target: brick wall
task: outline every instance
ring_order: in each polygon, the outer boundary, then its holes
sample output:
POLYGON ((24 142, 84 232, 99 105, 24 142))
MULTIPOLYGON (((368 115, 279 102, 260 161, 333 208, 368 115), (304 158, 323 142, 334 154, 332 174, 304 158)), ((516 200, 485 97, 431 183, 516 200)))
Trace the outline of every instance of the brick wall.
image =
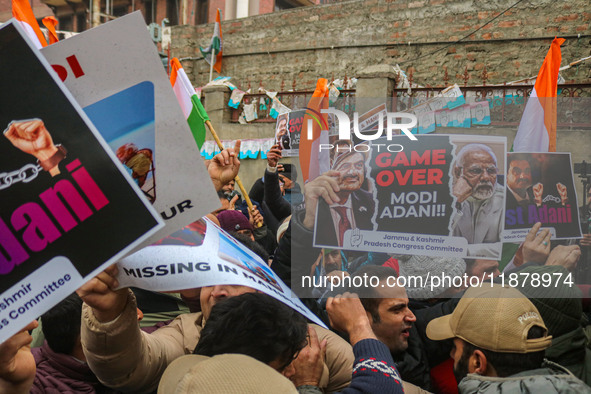
MULTIPOLYGON (((222 17, 224 17, 225 5, 225 0, 210 0, 209 2, 208 15, 208 20, 215 24, 217 10, 218 8, 222 10, 222 17)), ((211 32, 213 32, 213 27, 212 25, 211 32)), ((211 34, 210 32, 210 37, 208 38, 211 38, 211 34)))
MULTIPOLYGON (((483 70, 487 70, 490 83, 499 83, 536 75, 553 36, 571 36, 563 46, 563 64, 591 55, 591 5, 588 0, 523 2, 480 30, 464 42, 450 45, 511 6, 515 0, 498 0, 486 2, 476 2, 461 0, 358 0, 311 7, 304 7, 242 19, 223 22, 224 56, 223 74, 231 76, 244 86, 249 82, 256 87, 260 80, 269 89, 279 89, 282 79, 289 87, 295 78, 298 89, 313 88, 317 77, 338 78, 356 76, 359 71, 372 64, 398 64, 408 72, 412 69, 415 82, 425 85, 443 84, 444 67, 448 68, 449 81, 463 83, 462 76, 467 68, 471 78, 468 84, 478 84, 483 70)), ((173 28, 172 53, 178 57, 198 57, 182 63, 194 84, 198 86, 207 82, 209 68, 198 54, 197 45, 206 45, 213 29, 212 25, 198 26, 179 26, 173 28)), ((591 81, 591 60, 576 68, 562 73, 566 80, 591 81)))
POLYGON ((153 0, 156 2, 155 13, 155 19, 156 23, 160 23, 160 21, 166 17, 167 17, 167 0, 153 0))
POLYGON ((274 7, 275 1, 273 0, 259 0, 259 14, 264 14, 271 13, 274 11, 274 7))
MULTIPOLYGON (((368 0, 299 8, 248 18, 223 22, 224 52, 223 74, 234 77, 234 82, 245 87, 249 81, 256 88, 261 80, 267 89, 278 89, 284 79, 286 88, 290 90, 293 79, 297 79, 297 89, 312 88, 318 77, 354 77, 371 64, 399 64, 407 73, 412 69, 415 82, 425 85, 443 84, 444 66, 448 68, 449 81, 463 84, 462 77, 467 67, 470 77, 469 84, 480 84, 479 78, 485 66, 489 75, 489 83, 500 83, 536 75, 554 35, 584 35, 581 39, 571 38, 563 45, 563 65, 591 54, 591 27, 591 5, 588 0, 572 0, 567 3, 547 0, 537 0, 535 4, 523 2, 479 31, 466 42, 450 45, 512 5, 515 0, 495 0, 484 2, 441 0, 400 0, 396 1, 368 0), (434 51, 449 45, 443 51, 430 55, 434 51), (540 39, 524 38, 547 37, 540 39)), ((182 63, 195 87, 203 85, 208 81, 209 68, 199 54, 197 45, 208 45, 214 26, 210 25, 173 27, 172 52, 175 57, 197 57, 182 63)), ((243 125, 213 122, 222 139, 272 137, 273 124, 255 124, 243 125)), ((566 130, 561 132, 558 150, 572 150, 574 162, 589 160, 588 144, 581 144, 576 141, 588 141, 588 131, 566 130)), ((240 174, 247 188, 264 172, 265 160, 244 160, 240 174)), ((437 132, 507 135, 510 147, 517 128, 490 128, 474 129, 442 129, 437 132)), ((563 72, 565 79, 580 82, 591 82, 591 59, 577 68, 563 72)), ((227 99, 218 105, 224 107, 227 99)))
MULTIPOLYGON (((54 15, 51 9, 46 5, 41 2, 41 0, 29 0, 33 10, 34 15, 39 19, 48 16, 52 16, 54 15)), ((5 22, 11 18, 12 18, 12 0, 0 0, 0 22, 5 22)))

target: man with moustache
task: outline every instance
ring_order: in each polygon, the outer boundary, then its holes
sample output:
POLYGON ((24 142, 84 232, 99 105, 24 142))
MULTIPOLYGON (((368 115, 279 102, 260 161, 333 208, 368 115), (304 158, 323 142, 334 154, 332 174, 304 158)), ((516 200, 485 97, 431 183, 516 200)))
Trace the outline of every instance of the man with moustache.
POLYGON ((521 205, 526 205, 533 203, 532 178, 531 167, 527 157, 521 154, 508 154, 508 160, 507 183, 508 194, 507 192, 507 201, 506 205, 507 209, 514 209, 521 205))
POLYGON ((375 203, 372 193, 361 189, 365 179, 365 153, 353 151, 340 154, 333 165, 333 170, 325 174, 337 180, 338 188, 336 201, 329 206, 323 198, 319 200, 316 236, 316 245, 342 247, 345 230, 357 228, 367 230, 373 230, 372 218, 375 208, 375 203))
POLYGON ((500 253, 500 233, 503 226, 504 188, 497 183, 497 159, 491 148, 486 145, 473 143, 465 146, 458 153, 453 169, 454 175, 453 194, 456 199, 456 211, 452 224, 452 235, 466 238, 468 242, 467 256, 490 257, 497 257, 500 253))

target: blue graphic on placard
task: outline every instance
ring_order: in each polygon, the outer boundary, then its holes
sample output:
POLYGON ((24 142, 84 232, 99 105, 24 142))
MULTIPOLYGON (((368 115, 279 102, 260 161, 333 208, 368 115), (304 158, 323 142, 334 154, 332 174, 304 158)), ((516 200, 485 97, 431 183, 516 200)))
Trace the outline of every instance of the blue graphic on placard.
POLYGON ((85 112, 120 160, 126 167, 129 173, 152 203, 155 201, 155 179, 154 175, 155 157, 155 133, 154 86, 152 82, 146 81, 119 92, 84 108, 85 112))
POLYGON ((272 286, 278 290, 282 291, 281 287, 277 281, 275 274, 266 263, 261 260, 260 257, 256 256, 245 247, 233 238, 229 237, 223 232, 219 231, 219 244, 218 255, 223 259, 236 265, 249 272, 258 278, 262 280, 267 284, 272 286))

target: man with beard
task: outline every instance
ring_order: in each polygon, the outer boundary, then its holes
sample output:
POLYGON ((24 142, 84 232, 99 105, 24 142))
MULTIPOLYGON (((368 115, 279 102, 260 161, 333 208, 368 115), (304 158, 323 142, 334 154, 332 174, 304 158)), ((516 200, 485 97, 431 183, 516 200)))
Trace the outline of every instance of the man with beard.
POLYGON ((365 179, 365 153, 353 151, 343 153, 336 159, 332 170, 324 174, 335 179, 338 186, 335 195, 330 196, 332 201, 329 206, 324 199, 319 199, 318 216, 316 234, 316 245, 343 247, 343 240, 346 230, 358 228, 365 230, 373 230, 373 224, 371 220, 375 210, 375 202, 371 193, 361 189, 365 179))
POLYGON ((496 182, 498 170, 496 156, 488 146, 481 144, 468 144, 459 151, 453 169, 454 175, 453 194, 456 199, 456 213, 453 219, 451 235, 466 238, 468 245, 467 256, 490 257, 499 257, 501 248, 500 235, 503 223, 504 193, 504 188, 496 182))
POLYGON ((468 289, 452 313, 432 320, 427 326, 426 333, 429 338, 434 341, 453 339, 453 347, 450 354, 454 361, 454 371, 458 384, 459 393, 558 393, 573 392, 590 393, 591 389, 564 368, 554 363, 544 361, 545 350, 552 344, 552 339, 537 309, 532 302, 516 289, 508 287, 485 285, 468 289))

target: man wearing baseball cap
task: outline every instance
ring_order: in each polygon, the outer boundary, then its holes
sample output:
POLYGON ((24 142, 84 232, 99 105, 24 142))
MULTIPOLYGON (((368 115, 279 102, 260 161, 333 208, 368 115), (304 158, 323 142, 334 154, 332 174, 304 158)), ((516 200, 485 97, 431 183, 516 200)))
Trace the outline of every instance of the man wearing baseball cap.
POLYGON ((516 289, 497 285, 491 286, 487 284, 480 287, 474 287, 467 290, 452 314, 432 320, 427 326, 426 331, 428 337, 433 340, 453 339, 454 345, 450 354, 454 361, 454 369, 460 393, 549 393, 578 392, 591 393, 591 388, 575 377, 567 370, 557 364, 544 361, 544 352, 551 344, 552 339, 536 307, 522 294, 516 289))

